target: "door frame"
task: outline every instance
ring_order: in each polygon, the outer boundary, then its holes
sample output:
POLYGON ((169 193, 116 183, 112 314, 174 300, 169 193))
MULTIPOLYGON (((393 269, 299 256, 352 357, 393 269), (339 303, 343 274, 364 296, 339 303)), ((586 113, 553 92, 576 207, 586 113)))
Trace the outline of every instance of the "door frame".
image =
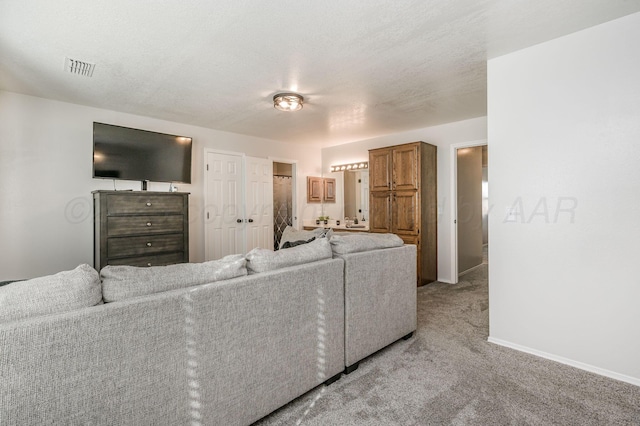
POLYGON ((457 209, 457 153, 458 149, 468 148, 488 145, 488 140, 486 139, 458 143, 450 145, 450 162, 451 176, 450 174, 451 188, 450 200, 451 222, 450 224, 451 228, 451 239, 450 243, 451 251, 451 284, 457 284, 459 279, 458 264, 458 246, 457 209))
POLYGON ((292 226, 294 229, 298 229, 298 204, 297 202, 298 198, 297 187, 298 189, 297 174, 298 160, 284 158, 280 157, 268 156, 267 158, 275 162, 289 164, 291 164, 292 168, 292 215, 293 213, 292 222, 292 226))

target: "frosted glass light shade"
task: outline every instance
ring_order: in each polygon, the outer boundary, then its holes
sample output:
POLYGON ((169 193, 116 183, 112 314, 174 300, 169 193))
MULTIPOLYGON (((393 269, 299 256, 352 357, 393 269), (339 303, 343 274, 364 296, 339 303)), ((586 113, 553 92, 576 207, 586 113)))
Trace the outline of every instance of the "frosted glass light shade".
POLYGON ((274 104, 274 108, 283 111, 297 111, 303 108, 303 96, 293 93, 281 93, 277 94, 273 97, 274 104))

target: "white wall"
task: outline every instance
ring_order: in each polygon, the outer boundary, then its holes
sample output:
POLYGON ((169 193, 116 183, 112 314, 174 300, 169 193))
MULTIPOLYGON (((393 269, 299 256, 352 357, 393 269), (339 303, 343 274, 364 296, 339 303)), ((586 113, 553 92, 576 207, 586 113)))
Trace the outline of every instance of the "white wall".
POLYGON ((489 61, 488 70, 488 103, 490 205, 489 243, 490 341, 533 353, 640 385, 640 275, 637 268, 640 250, 640 56, 637 49, 640 36, 640 14, 636 14, 489 61), (506 209, 514 204, 522 210, 513 222, 504 222, 506 209))
MULTIPOLYGON (((334 176, 329 171, 329 166, 359 161, 368 161, 368 150, 381 147, 418 141, 428 142, 438 147, 437 161, 438 197, 438 280, 445 282, 455 282, 452 276, 451 251, 451 227, 453 219, 450 202, 451 184, 451 164, 450 145, 487 139, 487 121, 486 116, 452 123, 414 130, 322 149, 322 170, 326 176, 334 176)), ((342 192, 340 188, 335 206, 325 205, 325 209, 333 217, 337 217, 342 208, 342 192)))
MULTIPOLYGON (((29 278, 73 268, 81 263, 93 264, 92 190, 100 189, 113 190, 113 180, 92 179, 92 126, 95 121, 193 137, 192 185, 179 185, 179 191, 190 192, 190 261, 204 261, 203 172, 203 149, 210 148, 245 153, 252 156, 266 158, 270 156, 298 161, 298 217, 311 218, 317 215, 317 206, 306 206, 306 175, 317 175, 321 172, 320 148, 285 143, 182 124, 0 91, 0 279, 29 278)), ((116 181, 117 189, 140 189, 140 182, 116 181)), ((151 183, 150 190, 167 191, 169 184, 151 183)))

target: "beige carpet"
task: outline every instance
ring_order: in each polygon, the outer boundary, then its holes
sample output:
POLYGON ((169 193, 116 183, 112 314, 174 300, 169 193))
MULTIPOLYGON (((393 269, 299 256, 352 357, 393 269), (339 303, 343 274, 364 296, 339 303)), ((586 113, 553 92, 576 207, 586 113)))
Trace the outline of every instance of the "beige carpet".
POLYGON ((537 357, 488 343, 488 317, 487 264, 465 275, 458 285, 435 283, 418 289, 418 329, 415 337, 407 341, 400 341, 361 362, 359 369, 327 387, 319 387, 258 422, 259 425, 564 425, 640 425, 640 388, 537 357))

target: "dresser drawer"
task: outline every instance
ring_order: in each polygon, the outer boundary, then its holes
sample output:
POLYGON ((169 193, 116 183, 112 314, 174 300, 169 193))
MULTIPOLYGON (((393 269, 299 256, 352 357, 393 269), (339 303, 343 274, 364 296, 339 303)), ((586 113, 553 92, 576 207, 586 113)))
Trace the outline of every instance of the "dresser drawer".
POLYGON ((123 216, 121 217, 115 216, 107 218, 107 237, 137 235, 146 235, 163 233, 184 232, 184 217, 181 215, 172 215, 170 216, 123 216))
POLYGON ((115 257, 152 254, 166 252, 184 251, 184 238, 183 234, 171 234, 169 235, 156 235, 132 237, 125 237, 109 238, 107 242, 107 249, 109 258, 115 257))
POLYGON ((112 194, 107 196, 107 215, 146 214, 180 214, 184 213, 184 199, 182 195, 142 195, 136 194, 135 196, 123 194, 112 194))
POLYGON ((179 263, 185 263, 186 261, 185 256, 183 252, 177 252, 175 253, 165 254, 159 255, 141 256, 112 259, 108 259, 107 264, 116 265, 147 266, 161 266, 179 263))

